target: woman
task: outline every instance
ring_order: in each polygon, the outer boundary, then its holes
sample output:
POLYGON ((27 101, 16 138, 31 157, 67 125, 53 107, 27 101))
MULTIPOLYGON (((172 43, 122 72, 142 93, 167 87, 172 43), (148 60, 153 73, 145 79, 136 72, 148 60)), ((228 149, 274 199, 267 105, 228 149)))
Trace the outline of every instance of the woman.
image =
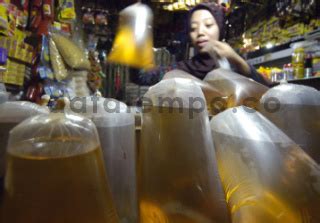
MULTIPOLYGON (((178 62, 174 67, 177 69, 182 70, 202 80, 211 71, 218 68, 232 69, 234 71, 246 77, 251 78, 260 83, 268 86, 269 81, 256 71, 253 67, 249 66, 245 60, 241 57, 226 43, 221 41, 224 35, 224 31, 225 19, 223 7, 220 6, 214 3, 201 3, 190 10, 188 21, 189 35, 192 45, 196 48, 197 54, 189 60, 178 62)), ((152 85, 157 83, 161 78, 160 72, 153 72, 149 74, 131 75, 131 80, 140 85, 152 85)))

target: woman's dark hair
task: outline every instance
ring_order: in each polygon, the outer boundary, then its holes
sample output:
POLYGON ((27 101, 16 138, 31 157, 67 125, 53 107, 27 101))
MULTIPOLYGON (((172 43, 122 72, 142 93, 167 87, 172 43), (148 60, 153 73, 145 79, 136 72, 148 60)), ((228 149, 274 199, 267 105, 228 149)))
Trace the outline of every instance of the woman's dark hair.
POLYGON ((188 33, 190 32, 191 20, 192 15, 195 11, 200 10, 202 9, 207 10, 212 14, 216 21, 219 28, 220 35, 219 38, 221 40, 224 38, 225 34, 225 15, 224 8, 221 6, 215 3, 201 3, 197 5, 190 10, 188 16, 188 33))

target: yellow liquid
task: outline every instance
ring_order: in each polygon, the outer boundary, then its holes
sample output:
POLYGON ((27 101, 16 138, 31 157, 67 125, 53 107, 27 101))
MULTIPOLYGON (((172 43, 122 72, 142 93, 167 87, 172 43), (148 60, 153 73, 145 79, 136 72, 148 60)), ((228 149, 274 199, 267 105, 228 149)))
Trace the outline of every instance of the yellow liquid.
POLYGON ((319 212, 320 204, 319 188, 316 184, 320 182, 320 177, 315 170, 315 164, 310 163, 303 152, 293 145, 250 140, 226 135, 215 132, 213 134, 216 148, 219 171, 221 177, 233 223, 283 223, 287 222, 294 223, 315 223, 320 222, 320 216, 319 212))
POLYGON ((217 80, 213 82, 211 82, 211 85, 221 90, 221 94, 228 97, 228 100, 226 100, 227 105, 225 106, 228 108, 236 107, 237 106, 244 105, 246 106, 257 110, 258 109, 259 101, 261 97, 268 89, 268 88, 260 84, 245 80, 240 79, 231 81, 226 79, 227 80, 217 80))
POLYGON ((229 219, 223 192, 214 159, 215 155, 213 149, 206 141, 210 136, 210 129, 206 129, 208 117, 185 108, 180 113, 177 108, 171 111, 167 108, 162 108, 154 107, 149 111, 144 113, 141 137, 141 147, 139 153, 139 196, 140 218, 142 223, 210 223, 212 222, 223 223, 229 222, 229 219), (193 112, 193 119, 190 118, 190 112, 193 112))
POLYGON ((2 199, 3 193, 3 185, 5 170, 5 160, 7 147, 9 135, 10 130, 16 126, 18 124, 16 123, 0 123, 0 164, 0 204, 2 199))
POLYGON ((100 147, 89 152, 69 157, 57 158, 35 157, 22 157, 11 154, 8 155, 7 168, 5 182, 4 200, 2 206, 1 223, 109 223, 118 222, 111 198, 107 182, 100 147))

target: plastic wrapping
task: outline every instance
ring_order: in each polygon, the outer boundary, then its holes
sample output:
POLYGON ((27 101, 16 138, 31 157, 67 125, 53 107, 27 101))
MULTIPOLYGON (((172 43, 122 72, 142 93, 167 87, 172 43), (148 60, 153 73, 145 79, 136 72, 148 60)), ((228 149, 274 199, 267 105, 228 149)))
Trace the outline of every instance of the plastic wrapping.
POLYGON ((97 128, 100 140, 107 173, 112 193, 120 220, 121 223, 132 222, 138 222, 138 205, 137 198, 136 175, 136 156, 135 131, 134 114, 127 112, 127 106, 122 102, 112 99, 107 99, 100 97, 86 97, 74 102, 72 107, 67 108, 68 112, 77 112, 93 120, 97 128))
POLYGON ((221 68, 212 71, 208 73, 204 80, 206 82, 217 89, 222 95, 228 97, 227 106, 228 108, 243 105, 253 108, 257 109, 259 105, 259 101, 261 97, 268 89, 268 88, 261 84, 254 81, 253 80, 242 76, 229 70, 221 69, 221 68))
POLYGON ((152 23, 153 17, 151 9, 147 6, 140 3, 136 3, 124 9, 120 13, 120 18, 118 30, 115 39, 111 53, 108 56, 108 62, 123 64, 134 67, 139 68, 149 69, 154 67, 153 41, 152 30, 152 23))
POLYGON ((163 79, 182 78, 184 78, 192 80, 201 88, 203 93, 205 97, 208 110, 211 115, 214 115, 220 112, 225 109, 225 107, 223 103, 220 102, 222 101, 227 102, 228 98, 223 96, 215 86, 211 86, 210 84, 199 79, 184 71, 180 70, 173 70, 168 72, 164 75, 163 79))
POLYGON ((320 92, 313 88, 305 86, 292 84, 282 84, 271 89, 262 96, 260 103, 260 109, 263 115, 269 119, 303 149, 316 161, 320 164, 320 119, 319 121, 320 113, 320 92))
POLYGON ((18 102, 6 102, 0 105, 0 143, 1 141, 0 148, 0 180, 1 182, 4 176, 5 166, 5 153, 10 130, 19 123, 28 118, 35 115, 40 114, 48 114, 49 112, 48 107, 43 107, 33 103, 20 101, 18 102))
POLYGON ((83 50, 70 40, 62 35, 57 34, 53 33, 51 36, 58 50, 63 59, 66 63, 69 66, 74 69, 84 69, 89 70, 90 68, 90 63, 85 54, 83 50))
POLYGON ((320 222, 320 215, 319 211, 320 203, 320 167, 297 145, 272 123, 258 112, 251 113, 249 108, 242 106, 231 109, 231 108, 215 116, 211 121, 211 126, 214 144, 216 150, 219 172, 221 177, 233 223, 245 223, 249 222, 270 223, 282 223, 286 222, 295 223, 313 223, 320 222))
POLYGON ((139 153, 139 182, 139 202, 141 222, 199 222, 203 223, 212 222, 229 222, 224 196, 217 170, 213 145, 210 130, 208 115, 205 106, 201 109, 199 103, 193 103, 193 99, 204 101, 204 96, 200 88, 191 80, 179 78, 164 80, 149 89, 144 98, 144 112, 142 118, 141 147, 139 153))
POLYGON ((54 72, 55 78, 59 81, 63 80, 63 79, 67 78, 68 74, 68 72, 66 68, 63 60, 54 42, 51 37, 49 41, 49 45, 50 51, 49 49, 50 55, 50 59, 52 67, 54 72))
POLYGON ((8 101, 9 95, 6 91, 5 85, 1 83, 0 84, 0 104, 4 103, 4 102, 8 101))
POLYGON ((27 119, 11 130, 7 153, 7 165, 5 181, 5 190, 1 218, 2 222, 29 223, 34 222, 45 222, 49 223, 62 222, 70 223, 74 222, 81 223, 95 222, 100 223, 111 222, 118 222, 117 216, 112 201, 105 172, 97 131, 94 125, 90 120, 80 116, 60 113, 52 113, 48 115, 40 115, 27 119))
POLYGON ((3 91, 0 91, 0 104, 4 103, 4 102, 8 101, 8 97, 9 97, 8 93, 3 91))

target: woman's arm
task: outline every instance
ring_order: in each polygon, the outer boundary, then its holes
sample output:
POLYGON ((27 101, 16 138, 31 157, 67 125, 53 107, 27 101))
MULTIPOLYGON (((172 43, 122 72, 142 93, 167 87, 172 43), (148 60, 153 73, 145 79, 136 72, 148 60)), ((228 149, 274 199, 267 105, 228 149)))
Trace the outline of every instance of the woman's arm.
POLYGON ((216 41, 212 41, 210 48, 208 51, 211 56, 214 57, 226 58, 235 69, 237 73, 243 74, 242 75, 253 79, 258 82, 267 86, 271 84, 270 80, 269 80, 265 77, 256 71, 254 67, 250 66, 241 56, 236 53, 230 45, 224 42, 216 41))

